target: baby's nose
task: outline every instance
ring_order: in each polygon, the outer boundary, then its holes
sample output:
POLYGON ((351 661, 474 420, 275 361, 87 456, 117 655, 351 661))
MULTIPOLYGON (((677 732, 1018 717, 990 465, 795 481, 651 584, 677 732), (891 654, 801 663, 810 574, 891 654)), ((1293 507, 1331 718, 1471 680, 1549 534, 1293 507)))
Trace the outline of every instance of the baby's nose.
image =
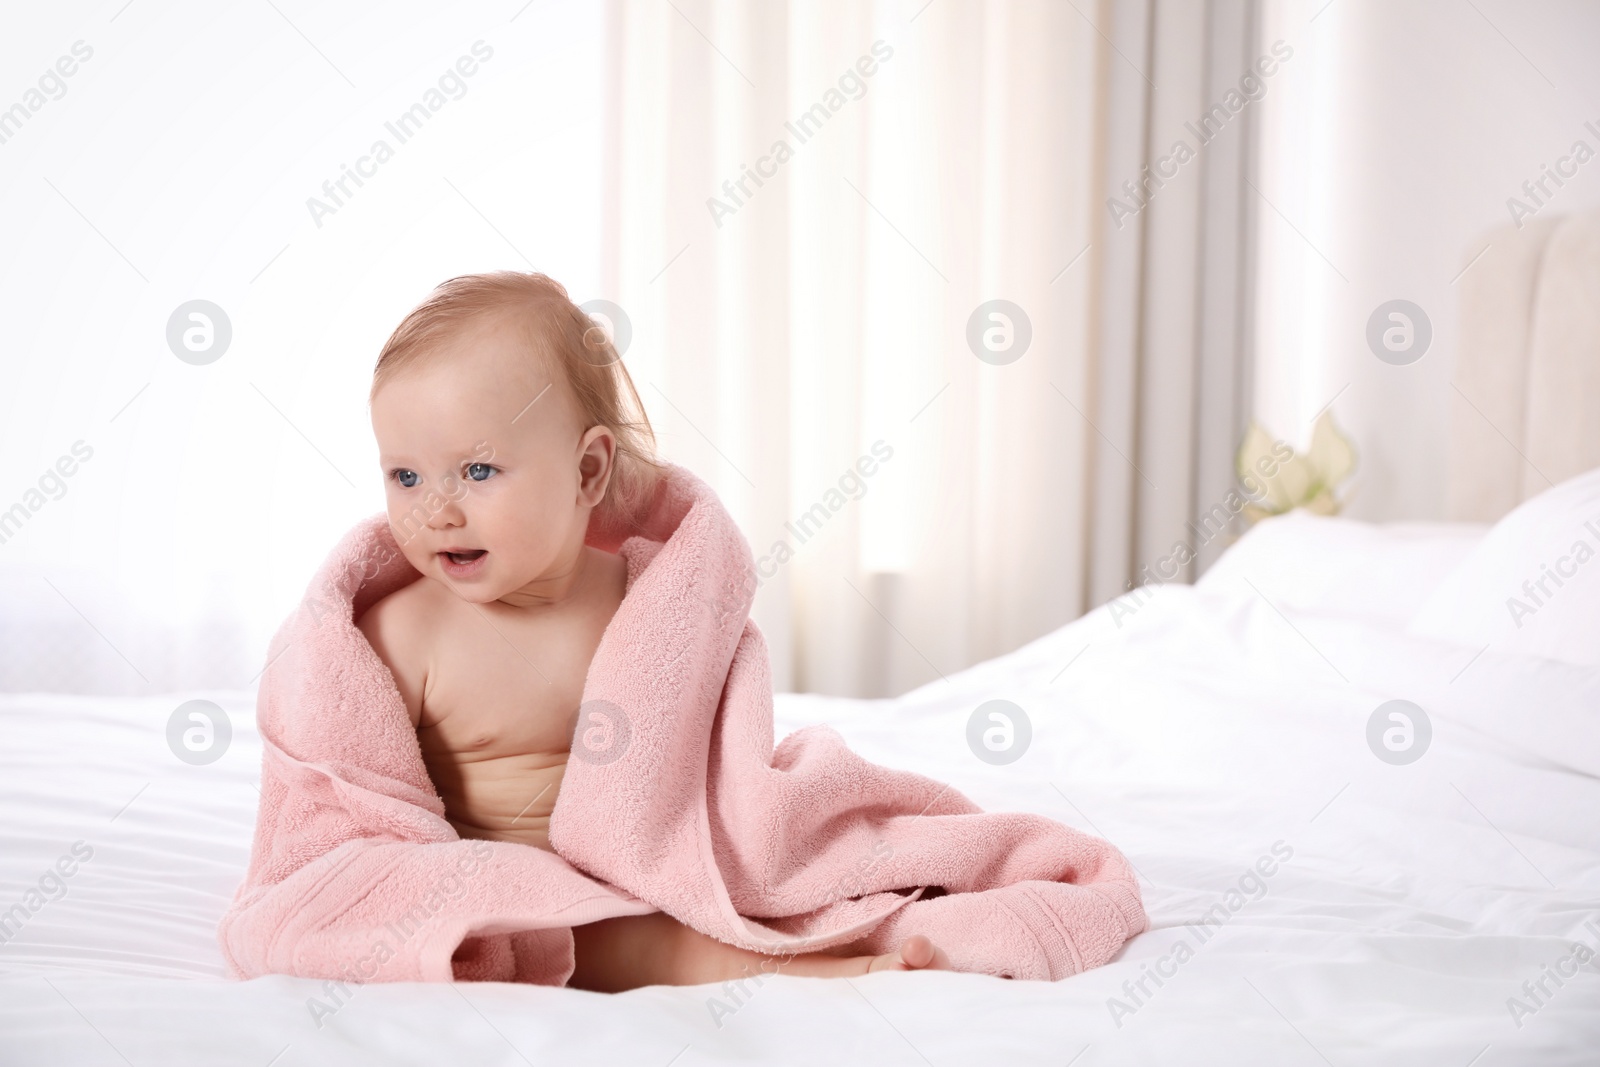
POLYGON ((445 497, 437 510, 430 515, 427 525, 432 529, 439 530, 461 526, 465 524, 465 516, 464 512, 458 503, 445 497))

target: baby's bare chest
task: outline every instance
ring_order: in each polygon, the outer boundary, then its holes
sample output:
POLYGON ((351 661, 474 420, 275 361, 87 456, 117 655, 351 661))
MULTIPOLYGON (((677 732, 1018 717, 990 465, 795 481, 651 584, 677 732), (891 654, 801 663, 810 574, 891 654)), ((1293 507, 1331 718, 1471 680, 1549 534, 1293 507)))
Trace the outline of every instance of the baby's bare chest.
POLYGON ((574 605, 571 610, 530 618, 474 606, 435 648, 423 697, 419 736, 425 750, 446 751, 461 757, 486 760, 506 756, 564 757, 570 748, 589 667, 617 602, 574 605))

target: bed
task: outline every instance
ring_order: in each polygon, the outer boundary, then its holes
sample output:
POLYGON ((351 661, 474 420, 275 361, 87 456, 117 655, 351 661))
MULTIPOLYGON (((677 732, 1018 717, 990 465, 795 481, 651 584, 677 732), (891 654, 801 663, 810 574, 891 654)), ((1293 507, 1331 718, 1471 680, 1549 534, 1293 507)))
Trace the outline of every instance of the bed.
MULTIPOLYGON (((1540 538, 1600 504, 1600 455, 1584 463, 1539 452, 1540 419, 1518 421, 1518 440, 1567 476, 1554 498, 1511 463, 1491 494, 1451 488, 1464 522, 1378 525, 1295 514, 1263 522, 1227 551, 1197 584, 1141 588, 1020 649, 888 701, 779 694, 777 734, 826 720, 868 759, 946 779, 985 807, 1037 811, 1115 841, 1135 863, 1153 925, 1108 966, 1053 984, 948 973, 888 974, 829 981, 781 975, 746 989, 652 987, 618 996, 502 984, 388 984, 342 988, 280 976, 239 984, 225 978, 213 931, 247 863, 260 755, 250 691, 216 690, 150 697, 0 694, 0 985, 0 1063, 279 1065, 584 1062, 676 1066, 729 1061, 973 1064, 1594 1064, 1600 1057, 1600 730, 1600 561, 1539 605, 1534 625, 1503 630, 1504 575, 1540 559, 1540 538), (975 706, 999 697, 1023 707, 1034 732, 1022 758, 997 767, 974 757, 965 736, 975 706), (193 766, 174 759, 166 735, 174 707, 208 699, 229 713, 233 739, 217 761, 193 766)), ((1538 296, 1554 277, 1534 255, 1525 320, 1503 348, 1547 395, 1538 296)), ((1506 367, 1467 359, 1460 382, 1467 392, 1506 367)), ((1540 248, 1565 248, 1554 228, 1540 248)), ((1458 440, 1482 430, 1458 422, 1458 440)))

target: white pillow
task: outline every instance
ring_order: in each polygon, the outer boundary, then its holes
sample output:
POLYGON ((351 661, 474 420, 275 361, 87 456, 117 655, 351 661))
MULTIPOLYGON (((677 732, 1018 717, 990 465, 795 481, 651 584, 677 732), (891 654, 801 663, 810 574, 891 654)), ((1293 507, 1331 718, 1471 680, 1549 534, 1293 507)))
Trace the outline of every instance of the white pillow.
POLYGON ((1396 629, 1403 628, 1446 575, 1471 552, 1488 530, 1488 525, 1429 523, 1372 524, 1349 519, 1321 516, 1298 510, 1258 522, 1196 581, 1196 588, 1227 592, 1253 599, 1258 591, 1280 609, 1358 617, 1382 622, 1396 629))
POLYGON ((1494 525, 1478 547, 1449 574, 1415 614, 1407 628, 1411 634, 1499 652, 1518 653, 1584 666, 1600 666, 1600 467, 1551 488, 1520 505, 1494 525))

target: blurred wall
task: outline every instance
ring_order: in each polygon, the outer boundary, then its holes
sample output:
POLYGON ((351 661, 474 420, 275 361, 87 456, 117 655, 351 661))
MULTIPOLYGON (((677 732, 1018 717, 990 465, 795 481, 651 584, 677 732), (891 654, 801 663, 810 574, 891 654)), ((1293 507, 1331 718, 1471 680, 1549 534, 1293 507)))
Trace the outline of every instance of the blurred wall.
POLYGON ((1451 383, 1458 337, 1460 274, 1488 243, 1487 231, 1513 222, 1507 198, 1517 197, 1540 217, 1600 207, 1600 4, 1580 0, 1522 3, 1511 0, 1337 0, 1306 3, 1265 0, 1264 40, 1285 39, 1296 51, 1264 100, 1261 149, 1259 250, 1255 410, 1274 436, 1304 444, 1315 414, 1328 404, 1361 453, 1347 515, 1370 520, 1443 518, 1448 426, 1458 407, 1477 418, 1451 383), (1418 361, 1399 367, 1376 359, 1365 338, 1368 318, 1380 304, 1398 297, 1419 305, 1432 323, 1432 344, 1418 361), (1576 141, 1584 141, 1598 158, 1561 167, 1577 171, 1538 205, 1522 187, 1571 154, 1576 141))
POLYGON ((7 206, 0 251, 0 512, 18 502, 78 442, 93 455, 0 546, 0 688, 141 692, 187 686, 246 687, 261 668, 267 635, 292 610, 332 545, 355 522, 384 508, 366 401, 373 362, 390 330, 436 283, 458 274, 498 267, 546 270, 582 301, 599 294, 601 245, 603 9, 587 5, 379 6, 215 5, 178 0, 157 4, 37 5, 16 13, 0 36, 0 109, 25 108, 0 128, 0 192, 7 206), (175 308, 199 298, 223 308, 232 341, 205 365, 178 359, 166 335, 175 308))

